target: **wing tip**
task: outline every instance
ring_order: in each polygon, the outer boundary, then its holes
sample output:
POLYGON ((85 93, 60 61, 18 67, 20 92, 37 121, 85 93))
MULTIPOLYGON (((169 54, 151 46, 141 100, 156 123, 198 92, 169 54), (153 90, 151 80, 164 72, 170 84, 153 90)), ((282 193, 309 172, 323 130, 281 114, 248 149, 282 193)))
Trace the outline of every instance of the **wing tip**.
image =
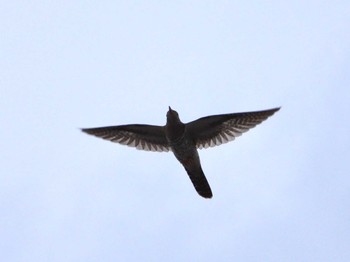
MULTIPOLYGON (((267 117, 269 117, 273 115, 281 109, 281 106, 273 108, 260 111, 261 113, 266 114, 267 117)), ((258 110, 257 112, 259 112, 258 110)))
POLYGON ((281 108, 281 106, 277 107, 276 107, 269 109, 263 111, 270 111, 274 113, 280 110, 281 108))
POLYGON ((87 134, 91 134, 90 135, 94 133, 92 131, 91 133, 91 128, 79 128, 80 131, 87 134))

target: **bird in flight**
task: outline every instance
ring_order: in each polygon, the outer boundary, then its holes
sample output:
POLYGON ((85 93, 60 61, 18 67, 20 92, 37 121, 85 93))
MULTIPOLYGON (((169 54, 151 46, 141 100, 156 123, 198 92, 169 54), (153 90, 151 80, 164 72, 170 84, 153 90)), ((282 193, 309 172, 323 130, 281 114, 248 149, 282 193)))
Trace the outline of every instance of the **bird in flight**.
POLYGON ((212 198, 212 191, 201 167, 200 160, 197 149, 212 147, 217 146, 232 141, 243 133, 261 123, 281 108, 276 108, 259 111, 225 114, 207 116, 188 123, 181 122, 178 113, 170 107, 166 115, 167 119, 166 125, 162 126, 139 124, 112 126, 93 128, 85 128, 81 130, 88 134, 142 150, 164 152, 172 151, 177 159, 184 167, 198 194, 205 198, 212 198))

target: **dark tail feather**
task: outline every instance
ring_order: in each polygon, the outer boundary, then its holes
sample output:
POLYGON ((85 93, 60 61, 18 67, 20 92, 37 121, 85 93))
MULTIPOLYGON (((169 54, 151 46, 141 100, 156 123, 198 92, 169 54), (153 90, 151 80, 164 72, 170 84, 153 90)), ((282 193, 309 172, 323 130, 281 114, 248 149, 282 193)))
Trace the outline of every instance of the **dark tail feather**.
POLYGON ((199 169, 201 170, 194 171, 196 172, 186 170, 195 188, 199 195, 205 198, 212 198, 212 192, 208 182, 201 168, 199 169))

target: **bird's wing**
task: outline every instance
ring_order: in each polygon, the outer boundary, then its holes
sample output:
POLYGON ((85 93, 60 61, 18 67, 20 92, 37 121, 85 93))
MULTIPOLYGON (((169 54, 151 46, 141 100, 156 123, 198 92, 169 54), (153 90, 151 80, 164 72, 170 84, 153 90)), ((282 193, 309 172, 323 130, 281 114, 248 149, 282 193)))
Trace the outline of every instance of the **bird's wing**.
POLYGON ((166 138, 163 127, 159 126, 133 124, 135 125, 128 125, 114 126, 94 128, 90 128, 82 129, 83 132, 114 142, 125 145, 137 148, 138 149, 148 151, 153 151, 166 152, 171 150, 166 138))
POLYGON ((205 148, 212 147, 226 143, 233 140, 240 135, 245 132, 259 124, 271 116, 281 108, 274 108, 272 109, 252 112, 236 113, 230 114, 216 115, 204 117, 194 121, 190 122, 186 125, 187 132, 195 139, 196 147, 200 149, 205 148))

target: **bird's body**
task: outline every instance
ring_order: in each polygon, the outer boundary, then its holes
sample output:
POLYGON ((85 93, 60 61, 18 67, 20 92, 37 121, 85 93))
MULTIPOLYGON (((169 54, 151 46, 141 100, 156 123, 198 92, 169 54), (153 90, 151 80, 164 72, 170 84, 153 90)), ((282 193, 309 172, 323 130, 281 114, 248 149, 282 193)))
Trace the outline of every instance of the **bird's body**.
POLYGON ((280 109, 276 108, 262 111, 217 115, 205 117, 199 119, 185 124, 181 122, 177 112, 169 107, 167 114, 167 122, 165 126, 142 125, 138 124, 95 128, 82 129, 83 132, 115 142, 148 151, 172 151, 179 162, 183 165, 189 176, 198 194, 206 198, 212 198, 212 192, 205 176, 202 170, 198 153, 197 148, 206 148, 222 144, 233 140, 238 136, 259 124, 280 109))
POLYGON ((172 110, 169 106, 169 110, 167 114, 167 123, 165 127, 165 134, 172 151, 179 162, 183 165, 191 180, 197 192, 202 196, 206 198, 212 198, 212 193, 210 187, 202 170, 201 166, 198 152, 196 147, 195 140, 192 136, 187 130, 186 125, 181 122, 176 111, 172 110))

